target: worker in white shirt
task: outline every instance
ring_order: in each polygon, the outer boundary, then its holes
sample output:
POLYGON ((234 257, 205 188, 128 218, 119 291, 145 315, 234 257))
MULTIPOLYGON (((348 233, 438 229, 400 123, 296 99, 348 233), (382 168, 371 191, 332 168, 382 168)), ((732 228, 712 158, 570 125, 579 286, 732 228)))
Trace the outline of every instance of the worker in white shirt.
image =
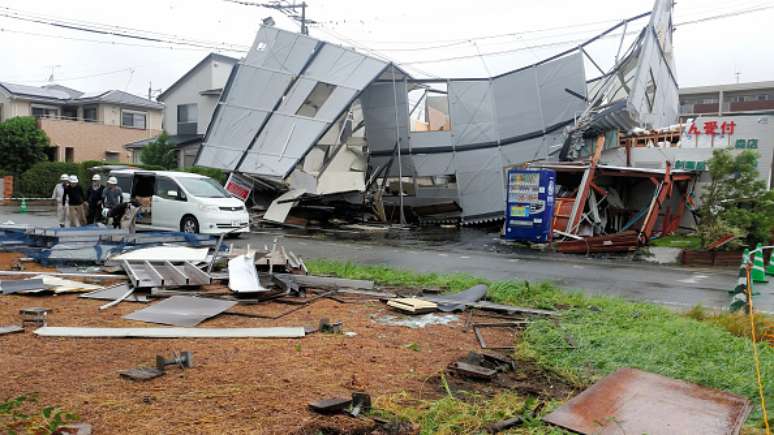
POLYGON ((60 182, 56 184, 51 197, 56 201, 56 205, 57 219, 60 227, 65 227, 68 215, 68 209, 67 205, 63 200, 65 189, 69 183, 69 176, 63 173, 60 177, 60 182))

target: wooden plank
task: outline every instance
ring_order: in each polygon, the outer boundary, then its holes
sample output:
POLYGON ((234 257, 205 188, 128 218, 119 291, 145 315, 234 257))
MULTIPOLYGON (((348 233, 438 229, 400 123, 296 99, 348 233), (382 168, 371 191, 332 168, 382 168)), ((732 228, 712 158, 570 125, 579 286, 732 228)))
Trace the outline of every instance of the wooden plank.
POLYGON ((387 302, 387 305, 401 311, 413 314, 417 314, 431 312, 437 309, 437 304, 420 299, 414 298, 396 298, 387 302))

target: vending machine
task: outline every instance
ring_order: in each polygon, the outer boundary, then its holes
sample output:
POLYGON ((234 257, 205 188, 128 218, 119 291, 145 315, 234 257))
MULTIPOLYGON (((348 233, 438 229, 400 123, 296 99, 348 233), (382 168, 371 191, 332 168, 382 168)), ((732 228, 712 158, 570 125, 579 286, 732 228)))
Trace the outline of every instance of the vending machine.
POLYGON ((555 171, 548 169, 525 169, 516 168, 508 170, 507 200, 505 216, 505 227, 504 238, 508 240, 539 242, 549 242, 552 238, 552 224, 554 209, 555 186, 556 176, 555 171))

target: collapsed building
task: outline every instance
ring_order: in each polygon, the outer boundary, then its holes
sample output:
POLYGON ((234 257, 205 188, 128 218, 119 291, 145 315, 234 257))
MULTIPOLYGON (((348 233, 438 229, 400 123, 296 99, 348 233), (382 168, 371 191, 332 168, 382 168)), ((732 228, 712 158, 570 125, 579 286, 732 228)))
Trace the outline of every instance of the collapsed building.
POLYGON ((404 206, 425 221, 452 220, 466 224, 502 219, 506 195, 505 168, 535 161, 579 160, 591 155, 597 137, 611 131, 628 132, 637 128, 653 129, 674 124, 678 121, 678 89, 673 70, 671 0, 657 0, 653 11, 624 20, 582 44, 538 62, 493 77, 432 79, 416 78, 391 62, 303 35, 265 26, 261 27, 248 54, 234 68, 208 128, 196 164, 241 174, 254 186, 274 196, 263 219, 283 223, 293 206, 333 200, 366 205, 383 221, 397 208, 402 221, 404 206), (605 72, 590 55, 586 47, 622 28, 621 39, 613 67, 605 72), (629 24, 649 16, 649 21, 627 50, 622 49, 629 24), (599 76, 587 80, 586 59, 598 70, 599 76), (418 95, 419 102, 411 104, 409 94, 418 95))

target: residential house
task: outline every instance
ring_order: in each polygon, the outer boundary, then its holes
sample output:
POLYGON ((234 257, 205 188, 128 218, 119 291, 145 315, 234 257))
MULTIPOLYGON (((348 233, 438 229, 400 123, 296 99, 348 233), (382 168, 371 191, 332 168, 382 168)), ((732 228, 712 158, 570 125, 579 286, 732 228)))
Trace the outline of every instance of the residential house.
MULTIPOLYGON (((212 52, 194 66, 157 97, 164 105, 163 128, 168 134, 168 143, 177 146, 178 163, 180 167, 192 166, 202 142, 203 137, 217 105, 219 98, 233 67, 239 60, 212 52)), ((142 148, 153 140, 138 141, 124 146, 133 153, 132 162, 139 163, 142 148)))
POLYGON ((51 147, 48 158, 53 161, 77 162, 87 160, 99 160, 125 163, 130 161, 130 155, 121 147, 126 143, 157 136, 160 132, 163 105, 123 91, 115 90, 89 94, 64 86, 53 84, 40 87, 0 82, 0 121, 19 116, 35 116, 40 127, 49 136, 51 147))

